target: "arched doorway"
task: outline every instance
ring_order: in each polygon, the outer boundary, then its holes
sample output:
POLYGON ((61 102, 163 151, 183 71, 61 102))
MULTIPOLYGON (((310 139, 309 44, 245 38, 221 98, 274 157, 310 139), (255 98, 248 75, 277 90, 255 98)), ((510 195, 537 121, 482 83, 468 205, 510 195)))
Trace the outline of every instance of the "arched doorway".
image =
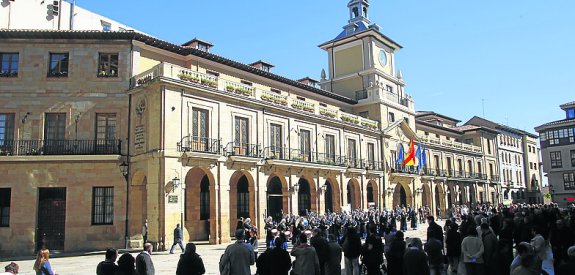
POLYGON ((352 211, 356 209, 362 208, 361 207, 361 193, 360 189, 359 184, 358 182, 354 180, 350 180, 347 185, 347 203, 352 211))
POLYGON ((273 176, 269 182, 267 188, 267 216, 271 217, 275 221, 280 221, 282 217, 284 201, 283 197, 282 184, 281 180, 277 176, 273 176))
POLYGON ((255 213, 255 203, 256 199, 255 197, 254 182, 252 177, 247 171, 237 171, 230 177, 230 194, 229 198, 230 222, 230 232, 233 237, 238 219, 243 218, 250 218, 252 221, 251 225, 257 225, 257 221, 255 213))
POLYGON ((426 206, 430 208, 431 208, 431 198, 430 189, 428 184, 423 184, 422 189, 422 206, 426 206))
POLYGON ((129 216, 129 236, 133 236, 135 235, 142 234, 142 228, 147 218, 147 178, 142 171, 136 171, 131 180, 130 185, 129 216))
POLYGON ((186 182, 185 213, 185 226, 190 236, 188 240, 209 240, 212 233, 211 226, 212 226, 211 221, 215 220, 215 212, 211 211, 213 202, 215 201, 215 182, 211 173, 206 169, 197 167, 190 170, 186 176, 186 182))
POLYGON ((410 204, 407 198, 408 196, 407 191, 403 185, 399 183, 397 183, 394 192, 393 203, 393 207, 399 206, 402 207, 406 207, 410 204))
POLYGON ((471 204, 475 204, 477 201, 477 197, 476 190, 475 186, 471 185, 470 187, 469 185, 469 196, 468 200, 471 204))
POLYGON ((326 180, 325 184, 326 188, 324 195, 325 209, 326 212, 333 212, 334 210, 333 203, 334 199, 333 194, 333 188, 329 180, 326 180))
POLYGON ((433 211, 437 211, 437 207, 438 208, 441 209, 442 212, 445 213, 445 208, 444 195, 442 187, 438 184, 435 187, 435 192, 434 196, 435 200, 435 207, 436 209, 433 209, 433 211))
POLYGON ((308 212, 312 210, 311 207, 311 192, 309 183, 306 179, 302 178, 298 181, 299 188, 298 193, 298 212, 300 216, 307 215, 308 212))
POLYGON ((374 191, 373 186, 371 182, 369 182, 367 186, 366 192, 367 198, 368 207, 375 206, 374 199, 374 191))

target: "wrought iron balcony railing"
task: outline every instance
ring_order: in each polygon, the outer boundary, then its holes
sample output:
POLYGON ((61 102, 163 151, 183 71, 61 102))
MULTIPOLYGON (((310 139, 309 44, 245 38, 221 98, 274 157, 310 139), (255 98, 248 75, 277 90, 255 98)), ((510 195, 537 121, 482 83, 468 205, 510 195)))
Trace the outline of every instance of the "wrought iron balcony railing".
POLYGON ((329 154, 303 150, 298 149, 294 149, 283 147, 270 146, 264 149, 264 157, 268 159, 273 159, 294 161, 308 163, 313 163, 326 165, 339 166, 346 166, 345 157, 340 156, 333 154, 329 154))
POLYGON ((94 140, 6 140, 0 141, 0 155, 5 156, 45 155, 111 155, 120 154, 121 150, 121 140, 96 139, 94 140))
POLYGON ((206 137, 191 136, 187 136, 182 139, 182 141, 177 143, 177 148, 179 152, 197 152, 215 154, 221 154, 221 141, 218 139, 213 139, 206 137))
POLYGON ((243 156, 257 158, 261 158, 262 154, 262 150, 260 145, 255 144, 241 143, 230 142, 226 145, 225 150, 225 152, 227 156, 243 156))

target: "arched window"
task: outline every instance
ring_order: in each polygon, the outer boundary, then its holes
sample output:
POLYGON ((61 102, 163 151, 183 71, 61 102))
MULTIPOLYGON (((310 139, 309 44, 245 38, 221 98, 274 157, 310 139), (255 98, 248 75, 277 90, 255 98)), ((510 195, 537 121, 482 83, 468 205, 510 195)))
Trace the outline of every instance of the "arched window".
POLYGON ((357 7, 355 7, 352 9, 353 15, 354 18, 359 16, 359 12, 357 7))
POLYGON ((333 190, 331 185, 329 181, 326 181, 325 183, 326 187, 325 194, 325 211, 333 212, 333 190))
POLYGON ((248 181, 246 176, 244 175, 238 180, 237 187, 237 218, 241 218, 242 217, 246 218, 249 217, 249 196, 248 181))
POLYGON ((200 185, 200 220, 205 220, 209 219, 210 215, 210 196, 209 183, 209 179, 207 175, 205 175, 202 179, 200 185))
POLYGON ((368 182, 367 191, 367 202, 370 203, 374 202, 374 200, 373 187, 371 181, 369 184, 368 182))
POLYGON ((307 214, 306 212, 311 210, 311 200, 310 187, 308 182, 304 179, 300 179, 298 183, 299 184, 298 199, 298 205, 299 215, 302 216, 307 214))

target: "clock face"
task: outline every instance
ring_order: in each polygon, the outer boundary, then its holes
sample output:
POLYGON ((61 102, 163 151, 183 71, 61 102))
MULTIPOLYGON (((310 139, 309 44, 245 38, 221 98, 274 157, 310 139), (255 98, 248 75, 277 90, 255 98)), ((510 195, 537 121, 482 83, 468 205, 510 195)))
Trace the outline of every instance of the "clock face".
POLYGON ((385 67, 386 66, 388 61, 387 54, 385 51, 386 50, 381 49, 379 53, 379 62, 381 65, 385 67))

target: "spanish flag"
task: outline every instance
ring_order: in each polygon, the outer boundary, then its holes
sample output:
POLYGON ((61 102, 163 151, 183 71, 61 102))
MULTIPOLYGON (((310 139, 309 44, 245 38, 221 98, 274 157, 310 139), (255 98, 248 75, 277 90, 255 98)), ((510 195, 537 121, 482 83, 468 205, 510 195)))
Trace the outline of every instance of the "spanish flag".
POLYGON ((410 144, 409 152, 406 158, 405 157, 404 165, 407 166, 414 166, 415 164, 415 157, 414 142, 412 138, 410 144))

